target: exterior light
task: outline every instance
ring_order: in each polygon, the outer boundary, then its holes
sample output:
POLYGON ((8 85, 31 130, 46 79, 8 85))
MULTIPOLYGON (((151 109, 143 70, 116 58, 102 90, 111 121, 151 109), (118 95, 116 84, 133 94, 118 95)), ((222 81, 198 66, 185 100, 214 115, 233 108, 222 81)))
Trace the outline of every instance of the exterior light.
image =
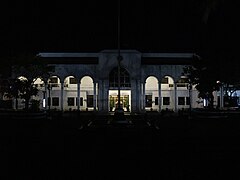
POLYGON ((43 99, 43 108, 47 107, 46 106, 46 99, 43 99))

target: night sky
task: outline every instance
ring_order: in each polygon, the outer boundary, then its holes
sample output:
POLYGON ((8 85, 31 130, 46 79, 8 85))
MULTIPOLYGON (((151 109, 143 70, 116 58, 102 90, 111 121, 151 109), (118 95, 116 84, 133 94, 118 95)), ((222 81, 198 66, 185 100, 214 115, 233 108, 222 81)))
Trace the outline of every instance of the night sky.
MULTIPOLYGON (((121 0, 121 48, 126 49, 135 49, 144 52, 204 52, 209 50, 218 51, 237 51, 238 47, 234 46, 233 43, 238 43, 238 19, 239 9, 235 1, 219 0, 187 0, 181 1, 177 0, 155 1, 145 0, 131 1, 121 0), (206 12, 206 6, 205 2, 210 2, 209 15, 204 17, 204 12, 206 12)), ((2 15, 1 38, 3 43, 1 48, 2 54, 30 53, 47 52, 97 52, 106 49, 113 49, 117 48, 117 1, 100 1, 94 0, 73 2, 69 1, 61 2, 63 1, 52 0, 46 3, 38 0, 32 1, 10 1, 2 5, 4 12, 2 15)))

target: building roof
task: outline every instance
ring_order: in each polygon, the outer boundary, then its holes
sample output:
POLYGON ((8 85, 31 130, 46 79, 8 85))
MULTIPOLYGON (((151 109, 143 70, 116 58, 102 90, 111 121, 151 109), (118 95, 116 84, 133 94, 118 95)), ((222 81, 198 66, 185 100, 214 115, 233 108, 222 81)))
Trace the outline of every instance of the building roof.
MULTIPOLYGON (((118 50, 104 50, 98 53, 64 53, 52 52, 40 53, 38 54, 40 57, 46 59, 48 63, 57 64, 98 64, 100 54, 111 53, 118 53, 118 50)), ((141 54, 141 64, 157 65, 164 64, 180 64, 178 65, 185 64, 191 64, 191 63, 196 55, 197 54, 191 53, 142 53, 138 51, 134 50, 121 50, 120 53, 130 53, 141 54)))
POLYGON ((39 53, 38 55, 39 57, 44 59, 45 60, 50 64, 98 64, 98 58, 99 54, 97 53, 51 53, 53 52, 49 53, 50 52, 46 53, 39 53))
POLYGON ((150 65, 184 65, 191 64, 195 55, 194 53, 142 53, 142 55, 141 64, 150 65))
POLYGON ((70 58, 85 57, 98 57, 99 55, 99 53, 65 53, 48 52, 44 53, 39 53, 38 56, 45 58, 67 58, 65 57, 70 58))

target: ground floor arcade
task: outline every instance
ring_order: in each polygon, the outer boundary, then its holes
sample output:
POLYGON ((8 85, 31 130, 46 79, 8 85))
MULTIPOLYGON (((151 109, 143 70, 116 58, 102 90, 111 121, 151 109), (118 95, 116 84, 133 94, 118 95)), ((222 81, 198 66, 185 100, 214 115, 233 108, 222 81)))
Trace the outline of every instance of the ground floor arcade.
MULTIPOLYGON (((39 90, 38 95, 32 98, 40 102, 40 109, 47 109, 69 111, 74 111, 78 110, 83 111, 94 111, 109 112, 114 111, 118 102, 118 88, 108 80, 104 80, 94 81, 92 77, 88 76, 85 76, 78 80, 78 79, 72 76, 68 76, 62 82, 58 76, 52 76, 45 82, 39 78, 34 81, 39 90)), ((144 82, 138 81, 134 81, 124 82, 120 89, 120 103, 124 110, 130 112, 159 111, 164 110, 177 111, 180 109, 187 109, 191 107, 195 108, 201 106, 201 103, 197 103, 198 99, 196 89, 190 89, 188 84, 183 78, 177 82, 174 82, 173 78, 169 76, 165 76, 159 81, 155 76, 148 76, 144 82)), ((24 104, 19 103, 19 108, 23 108, 24 104)), ((19 102, 24 102, 20 100, 19 102)))

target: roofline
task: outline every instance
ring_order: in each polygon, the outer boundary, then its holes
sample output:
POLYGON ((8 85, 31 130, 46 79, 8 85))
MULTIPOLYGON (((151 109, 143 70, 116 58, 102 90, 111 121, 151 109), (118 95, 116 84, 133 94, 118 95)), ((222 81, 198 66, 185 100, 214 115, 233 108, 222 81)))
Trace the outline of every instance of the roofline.
POLYGON ((193 58, 193 56, 197 55, 193 53, 142 53, 142 57, 153 58, 193 58))
MULTIPOLYGON (((43 52, 36 54, 39 56, 45 58, 70 58, 87 57, 99 57, 101 53, 114 53, 118 51, 116 50, 104 50, 98 53, 67 53, 49 52, 43 52)), ((139 51, 133 50, 121 50, 122 53, 140 53, 143 58, 189 58, 198 57, 198 58, 201 57, 194 53, 141 53, 139 51)))
MULTIPOLYGON (((139 53, 137 54, 142 53, 138 51, 133 49, 120 49, 120 53, 139 53)), ((100 51, 100 53, 118 53, 118 49, 108 49, 100 51)))
POLYGON ((99 53, 56 53, 50 52, 46 53, 42 52, 44 53, 38 53, 37 55, 44 58, 52 58, 50 57, 54 58, 59 57, 63 58, 68 57, 99 57, 99 53))

